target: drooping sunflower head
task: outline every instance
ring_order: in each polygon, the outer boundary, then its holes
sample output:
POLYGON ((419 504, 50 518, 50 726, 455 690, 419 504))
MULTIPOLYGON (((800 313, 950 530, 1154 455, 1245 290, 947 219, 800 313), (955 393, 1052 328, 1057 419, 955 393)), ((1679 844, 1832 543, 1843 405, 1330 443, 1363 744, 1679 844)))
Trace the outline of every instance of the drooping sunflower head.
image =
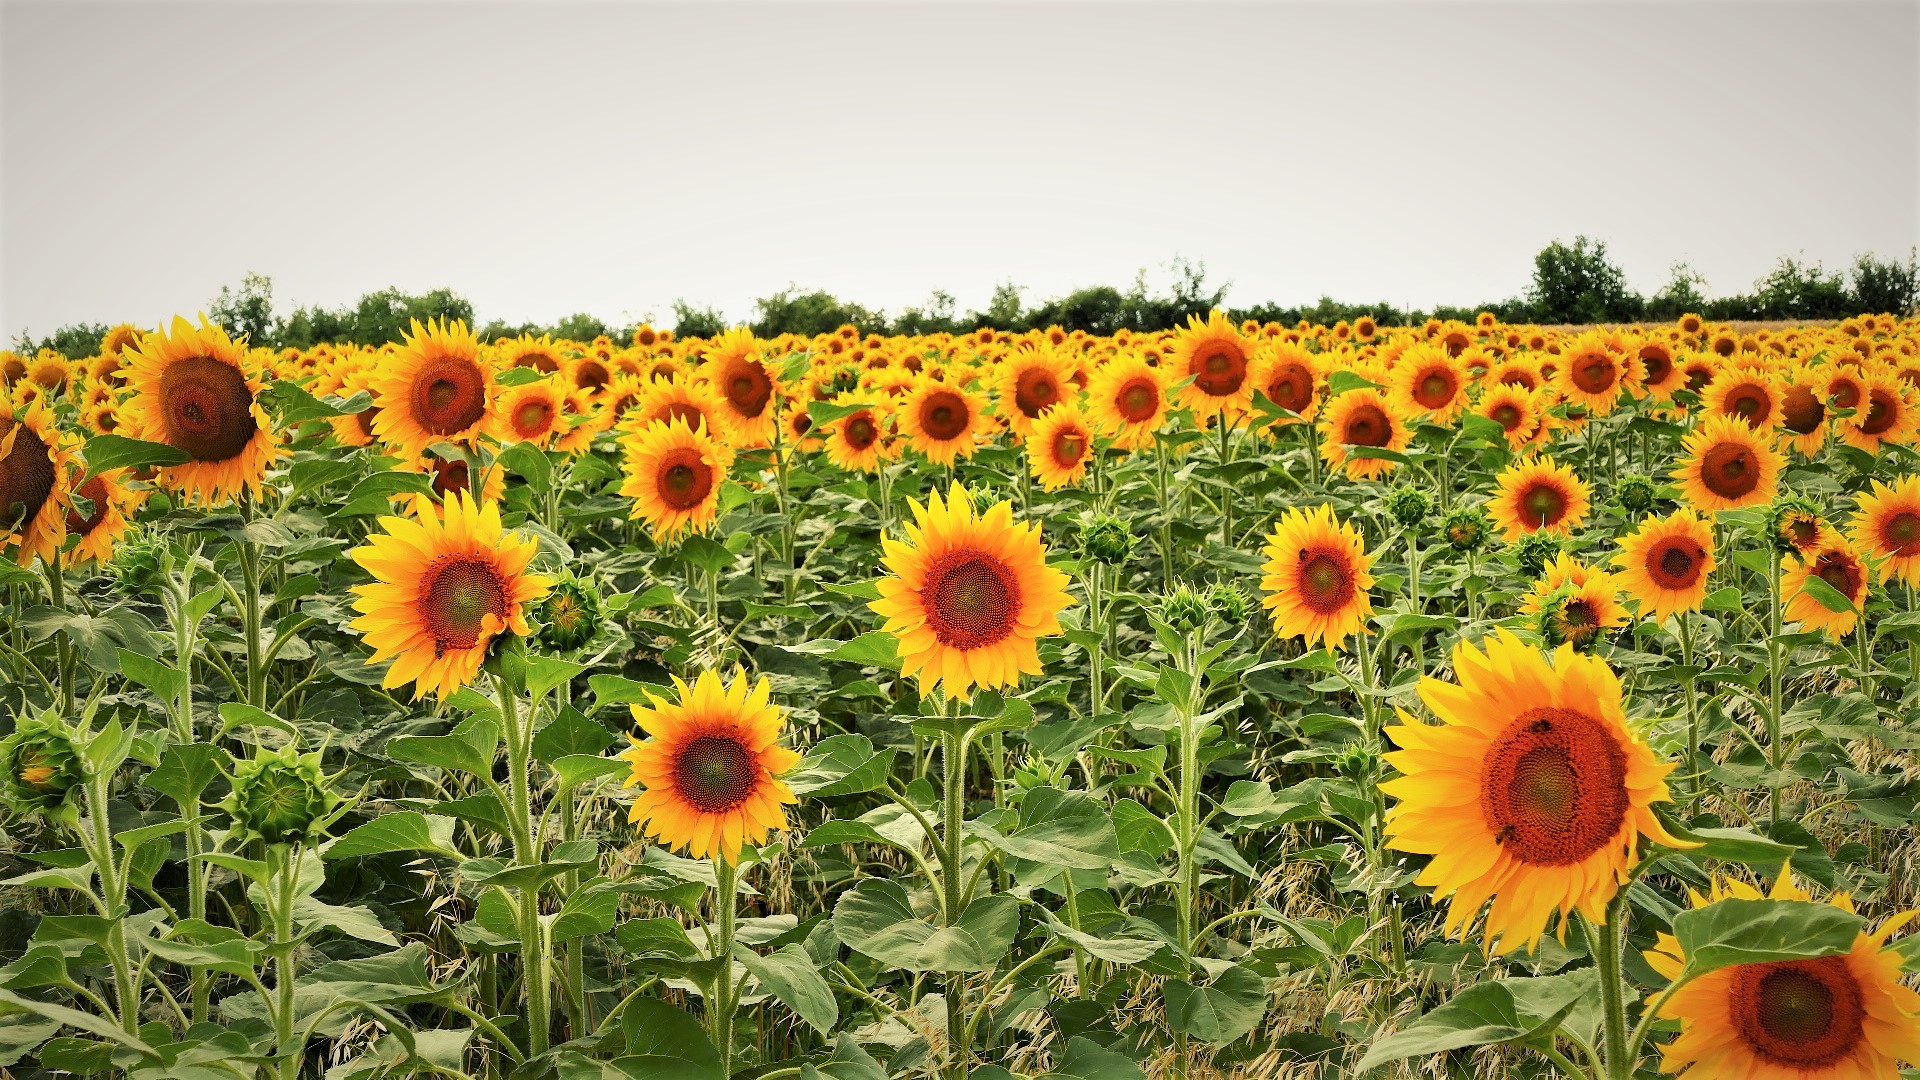
POLYGON ((494 353, 483 349, 463 321, 433 321, 423 325, 416 319, 403 343, 382 366, 373 388, 378 413, 373 421, 375 435, 403 458, 418 458, 435 442, 469 443, 488 430, 496 394, 494 353))
POLYGON ((1464 641, 1453 650, 1454 683, 1425 677, 1419 696, 1440 722, 1428 726, 1401 709, 1400 724, 1385 731, 1399 749, 1384 756, 1402 776, 1379 785, 1394 800, 1385 828, 1389 848, 1433 857, 1415 882, 1434 889, 1436 899, 1451 897, 1445 929, 1460 935, 1488 903, 1484 937, 1491 952, 1536 947, 1553 918, 1578 911, 1594 922, 1605 922, 1606 908, 1636 860, 1640 838, 1675 847, 1686 846, 1668 834, 1650 807, 1669 798, 1665 779, 1675 765, 1660 762, 1626 719, 1619 680, 1605 662, 1563 645, 1550 657, 1502 629, 1482 647, 1464 641))
POLYGON ((1512 464, 1499 475, 1496 492, 1488 502, 1489 513, 1511 543, 1525 533, 1544 531, 1566 535, 1586 519, 1590 506, 1590 489, 1570 467, 1558 465, 1548 456, 1512 464))
POLYGON ((1920 475, 1907 475, 1890 485, 1875 479, 1869 493, 1861 495, 1849 529, 1855 544, 1878 561, 1878 571, 1882 581, 1898 579, 1910 585, 1920 583, 1920 475))
POLYGON ((1077 401, 1069 401, 1049 409, 1033 423, 1026 442, 1026 450, 1031 473, 1048 492, 1081 483, 1095 454, 1093 427, 1086 414, 1077 401))
POLYGON ((947 695, 965 700, 974 688, 993 689, 1016 684, 1022 674, 1042 674, 1037 640, 1062 633, 1057 615, 1073 602, 1066 591, 1068 575, 1048 565, 1038 523, 1014 521, 1010 499, 977 513, 968 489, 956 484, 944 501, 936 490, 925 505, 910 499, 915 519, 905 526, 906 539, 883 538, 885 577, 878 584, 880 598, 867 606, 885 619, 882 629, 897 639, 903 675, 917 679, 924 697, 939 685, 947 695))
POLYGON ((382 530, 349 554, 374 580, 354 587, 356 618, 348 626, 361 633, 372 651, 368 664, 393 661, 382 682, 389 689, 413 682, 416 699, 430 692, 444 698, 477 677, 491 642, 501 634, 529 635, 526 607, 546 594, 552 580, 527 571, 538 547, 537 541, 504 532, 497 502, 478 503, 464 489, 437 506, 423 494, 414 497, 414 518, 381 517, 382 530))
POLYGON ((778 744, 786 724, 786 711, 771 701, 771 682, 764 676, 753 685, 741 670, 726 684, 709 668, 690 687, 676 676, 674 701, 649 694, 650 705, 632 705, 634 721, 647 738, 629 736, 630 747, 618 756, 631 764, 625 787, 642 786, 628 817, 640 832, 693 857, 737 863, 744 844, 762 845, 775 832, 788 828, 784 807, 798 800, 782 776, 800 761, 800 755, 778 744))
POLYGON ((1627 622, 1627 611, 1620 601, 1618 585, 1613 575, 1581 563, 1561 552, 1544 569, 1542 575, 1522 602, 1521 613, 1532 615, 1539 633, 1549 646, 1569 645, 1586 652, 1602 641, 1607 632, 1627 622))
POLYGON ((1709 578, 1716 565, 1711 524, 1692 511, 1684 509, 1664 518, 1647 518, 1636 531, 1620 541, 1622 550, 1612 559, 1620 569, 1619 578, 1627 593, 1639 601, 1641 614, 1660 622, 1679 612, 1698 610, 1707 595, 1709 578))
POLYGON ((646 521, 656 539, 669 540, 689 531, 702 531, 712 524, 717 514, 721 486, 734 459, 733 449, 711 438, 704 429, 691 429, 679 417, 668 422, 655 422, 626 441, 625 476, 618 493, 633 500, 632 518, 646 521))
POLYGON ((1203 421, 1221 413, 1236 417, 1247 409, 1255 388, 1250 377, 1252 345, 1219 309, 1214 309, 1203 322, 1198 315, 1189 315, 1188 324, 1175 332, 1168 363, 1177 381, 1192 379, 1180 393, 1180 403, 1193 411, 1197 420, 1203 421))
POLYGON ((1390 458, 1365 457, 1352 452, 1355 447, 1402 451, 1411 443, 1412 432, 1381 391, 1371 388, 1359 388, 1346 391, 1332 398, 1323 412, 1323 417, 1317 429, 1320 437, 1320 454, 1331 468, 1344 468, 1351 479, 1366 479, 1383 475, 1398 467, 1398 462, 1390 458))
POLYGON ((1843 640, 1856 626, 1867 598, 1869 573, 1865 562, 1851 541, 1844 537, 1835 537, 1820 548, 1802 555, 1788 555, 1779 589, 1785 602, 1784 617, 1808 630, 1823 630, 1835 641, 1843 640), (1817 579, 1827 587, 1824 591, 1810 585, 1810 579, 1817 579))
POLYGON ((1329 506, 1323 505, 1311 509, 1289 508, 1276 523, 1264 548, 1261 588, 1277 634, 1282 637, 1301 636, 1310 648, 1321 643, 1337 651, 1349 636, 1366 633, 1366 620, 1371 614, 1371 560, 1359 530, 1350 522, 1338 522, 1329 506))
POLYGON ((1683 442, 1686 455, 1672 473, 1680 485, 1688 504, 1707 513, 1762 504, 1773 498, 1783 459, 1767 437, 1753 430, 1744 420, 1724 414, 1707 415, 1683 442))
POLYGON ((181 492, 190 502, 212 505, 233 500, 244 490, 258 497, 270 465, 282 452, 270 419, 256 399, 263 383, 256 357, 229 337, 225 330, 202 319, 197 327, 177 316, 169 329, 146 335, 127 353, 126 379, 132 394, 124 411, 132 437, 168 444, 190 455, 191 461, 159 470, 156 483, 181 492))

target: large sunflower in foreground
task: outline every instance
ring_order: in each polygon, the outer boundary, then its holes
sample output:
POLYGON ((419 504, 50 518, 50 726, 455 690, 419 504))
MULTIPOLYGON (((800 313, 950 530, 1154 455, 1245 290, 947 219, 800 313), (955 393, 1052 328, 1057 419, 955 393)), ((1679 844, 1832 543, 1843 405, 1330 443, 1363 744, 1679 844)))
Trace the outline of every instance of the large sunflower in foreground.
POLYGON ((1324 410, 1318 428, 1321 456, 1330 468, 1343 468, 1351 479, 1366 479, 1383 475, 1398 467, 1398 462, 1391 459, 1354 456, 1350 448, 1364 447, 1403 452, 1412 440, 1412 433, 1400 415, 1393 411, 1385 395, 1377 389, 1361 388, 1346 391, 1332 398, 1324 410))
POLYGON ((1686 456, 1672 473, 1689 505, 1708 513, 1742 508, 1768 502, 1774 497, 1784 457, 1773 447, 1771 438, 1753 430, 1745 421, 1733 416, 1719 414, 1704 417, 1699 426, 1687 435, 1683 444, 1686 456))
POLYGON ((1150 365, 1138 354, 1128 353, 1114 358, 1095 370, 1090 379, 1088 390, 1089 410, 1093 419, 1112 439, 1115 449, 1132 450, 1151 445, 1169 410, 1164 370, 1150 365))
POLYGON ((1391 849, 1432 856, 1415 883, 1432 888, 1436 899, 1451 897, 1444 930, 1458 936, 1491 899, 1484 929, 1489 949, 1502 953, 1537 945, 1552 919, 1577 911, 1598 924, 1634 863, 1642 836, 1671 847, 1687 847, 1667 833, 1650 807, 1670 799, 1665 779, 1675 765, 1660 762, 1626 719, 1619 680, 1605 662, 1563 645, 1549 657, 1502 629, 1482 649, 1463 640, 1452 653, 1456 683, 1424 677, 1419 695, 1441 723, 1428 726, 1400 709, 1400 724, 1385 730, 1399 748, 1384 757, 1402 776, 1379 785, 1397 803, 1388 811, 1385 829, 1391 849))
POLYGON ((1530 532, 1546 531, 1566 535, 1586 518, 1590 505, 1590 489, 1570 467, 1558 465, 1549 457, 1514 463, 1497 477, 1497 490, 1487 504, 1493 521, 1503 529, 1506 541, 1511 542, 1530 532))
MULTIPOLYGON (((1662 1071, 1700 1080, 1731 1076, 1761 1080, 1863 1080, 1900 1075, 1898 1062, 1920 1063, 1920 994, 1903 984, 1903 957, 1887 946, 1890 938, 1917 915, 1908 910, 1886 920, 1876 929, 1859 933, 1849 952, 1818 958, 1725 966, 1692 979, 1661 1001, 1660 1016, 1680 1022, 1680 1034, 1662 1047, 1662 1071)), ((1687 954, 1673 934, 1661 932, 1653 948, 1642 953, 1650 968, 1670 980, 1679 980, 1687 966, 1687 954)), ((1706 897, 1694 892, 1692 906, 1699 909, 1729 899, 1760 900, 1759 890, 1740 881, 1719 879, 1706 897)), ((1793 885, 1785 866, 1767 897, 1779 901, 1811 901, 1810 893, 1793 885)), ((1855 910, 1848 894, 1835 892, 1827 903, 1849 912, 1855 910)))
POLYGON ((618 493, 633 500, 631 518, 646 521, 656 539, 670 539, 688 531, 701 531, 711 525, 717 513, 720 489, 733 460, 733 449, 709 436, 704 429, 689 428, 683 420, 677 418, 665 423, 656 422, 626 440, 625 476, 618 493))
POLYGON ((1322 505, 1309 510, 1290 508, 1276 523, 1266 542, 1261 587, 1276 632, 1280 637, 1302 636, 1309 648, 1322 642, 1337 651, 1348 636, 1365 632, 1365 624, 1372 611, 1370 592, 1374 579, 1369 570, 1372 559, 1356 526, 1338 521, 1329 506, 1322 505))
POLYGON ((1855 628, 1868 593, 1868 569, 1855 546, 1844 537, 1835 537, 1819 549, 1805 555, 1788 555, 1779 587, 1786 619, 1808 630, 1823 630, 1835 641, 1841 640, 1855 628), (1808 591, 1808 581, 1816 576, 1851 603, 1850 610, 1833 611, 1808 591))
POLYGON ((1252 345, 1217 308, 1203 322, 1197 314, 1188 316, 1188 325, 1175 331, 1168 365, 1175 382, 1192 379, 1179 393, 1179 403, 1192 411, 1196 421, 1202 422, 1224 412, 1232 420, 1248 409, 1255 386, 1250 376, 1252 345))
POLYGON ((438 507, 424 496, 415 496, 413 519, 395 516, 380 518, 382 530, 349 555, 375 579, 351 589, 358 597, 353 607, 362 614, 348 625, 361 634, 373 652, 367 664, 393 660, 382 684, 389 689, 413 682, 417 699, 431 692, 442 699, 476 679, 493 638, 504 633, 527 635, 526 607, 546 594, 551 579, 526 572, 538 546, 536 540, 504 533, 497 503, 478 504, 463 490, 438 507))
POLYGON ((969 491, 955 483, 944 503, 936 490, 925 505, 910 499, 915 521, 905 525, 906 541, 883 537, 885 577, 878 582, 880 597, 867 606, 885 619, 882 629, 897 639, 903 675, 916 678, 924 697, 938 684, 948 696, 966 700, 974 687, 993 689, 1016 684, 1022 674, 1042 674, 1036 641, 1062 632, 1057 615, 1073 602, 1066 590, 1068 575, 1048 565, 1038 523, 1014 521, 1010 499, 977 514, 969 491))
POLYGON ((56 426, 52 413, 42 399, 22 404, 0 391, 0 552, 10 552, 20 566, 29 566, 36 557, 51 558, 63 541, 66 507, 75 477, 77 439, 56 426))
POLYGON ((911 448, 936 464, 949 465, 958 457, 971 458, 983 436, 990 431, 990 422, 984 414, 984 401, 976 394, 956 384, 923 377, 917 379, 895 415, 901 432, 911 448))
POLYGON ((225 330, 202 319, 198 327, 177 316, 169 330, 150 333, 129 348, 124 375, 132 394, 122 415, 129 436, 170 445, 192 457, 188 462, 158 470, 157 484, 181 492, 189 502, 210 505, 231 501, 244 490, 258 497, 270 464, 282 453, 269 417, 256 400, 264 382, 253 354, 231 339, 225 330))
POLYGON ((1869 493, 1861 495, 1850 524, 1850 533, 1855 544, 1879 560, 1878 573, 1882 580, 1898 579, 1910 585, 1920 584, 1920 475, 1909 475, 1890 485, 1875 479, 1869 493))
POLYGON ((381 373, 372 383, 377 413, 373 421, 375 435, 404 459, 420 458, 435 442, 470 443, 487 430, 496 393, 494 354, 483 349, 463 321, 432 321, 424 325, 415 319, 401 347, 381 365, 381 373))
POLYGON ((1684 508, 1665 518, 1647 518, 1635 532, 1620 539, 1621 550, 1612 561, 1620 568, 1618 578, 1628 594, 1639 601, 1641 615, 1661 624, 1675 613, 1698 610, 1707 595, 1709 578, 1716 565, 1711 524, 1690 510, 1684 508))
POLYGON ((1094 457, 1095 449, 1092 425, 1080 405, 1073 400, 1049 409, 1034 422, 1029 432, 1025 446, 1031 473, 1048 492, 1081 483, 1094 457))
POLYGON ((647 740, 629 736, 630 748, 618 755, 632 766, 624 786, 644 785, 628 815, 641 832, 670 848, 683 849, 694 858, 710 857, 737 864, 743 844, 763 844, 773 832, 788 828, 784 807, 798 800, 781 776, 798 764, 801 755, 777 744, 786 722, 786 711, 770 701, 771 685, 764 675, 751 689, 743 671, 726 684, 711 670, 705 670, 691 687, 674 676, 674 702, 649 693, 650 706, 632 705, 632 714, 647 740))

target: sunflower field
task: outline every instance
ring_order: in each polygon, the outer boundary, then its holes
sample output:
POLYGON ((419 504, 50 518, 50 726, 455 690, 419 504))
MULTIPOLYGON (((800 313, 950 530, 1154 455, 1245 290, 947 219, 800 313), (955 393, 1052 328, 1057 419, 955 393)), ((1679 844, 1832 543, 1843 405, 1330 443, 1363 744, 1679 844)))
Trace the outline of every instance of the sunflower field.
POLYGON ((1240 324, 1217 312, 1169 332, 778 336, 478 339, 462 322, 417 323, 399 344, 258 350, 203 319, 110 331, 94 356, 0 355, 0 1074, 187 1080, 426 1077, 532 1080, 821 1080, 1211 1077, 1881 1078, 1920 1075, 1920 932, 1920 762, 1920 320, 1872 314, 1825 325, 1546 327, 1477 322, 1240 324))

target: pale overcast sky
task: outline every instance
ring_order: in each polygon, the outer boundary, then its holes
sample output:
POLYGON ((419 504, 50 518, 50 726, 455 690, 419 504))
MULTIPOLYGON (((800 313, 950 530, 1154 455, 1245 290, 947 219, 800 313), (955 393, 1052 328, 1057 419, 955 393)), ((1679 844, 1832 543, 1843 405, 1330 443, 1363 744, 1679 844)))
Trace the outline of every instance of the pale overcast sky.
POLYGON ((1841 265, 1861 251, 1904 256, 1920 231, 1920 7, 1913 3, 877 3, 102 3, 5 1, 0 331, 43 334, 72 321, 156 321, 197 308, 249 269, 272 276, 278 306, 346 304, 369 289, 451 287, 471 299, 479 318, 549 321, 579 310, 613 321, 668 313, 675 297, 746 318, 755 298, 794 282, 895 311, 943 288, 974 309, 1005 279, 1038 298, 1165 269, 1175 255, 1202 261, 1238 304, 1334 297, 1415 305, 1476 302, 1520 293, 1540 245, 1581 232, 1606 240, 1638 288, 1651 293, 1676 259, 1690 261, 1717 294, 1744 290, 1784 253, 1841 265))

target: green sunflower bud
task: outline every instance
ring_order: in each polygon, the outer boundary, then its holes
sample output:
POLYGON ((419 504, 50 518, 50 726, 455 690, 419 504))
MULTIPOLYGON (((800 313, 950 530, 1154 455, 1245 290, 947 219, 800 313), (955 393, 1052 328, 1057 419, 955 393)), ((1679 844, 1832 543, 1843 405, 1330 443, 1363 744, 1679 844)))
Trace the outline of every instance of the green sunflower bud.
POLYGON ((1457 508, 1449 512, 1443 521, 1442 532, 1445 539, 1455 550, 1463 553, 1477 551, 1485 545, 1491 529, 1491 523, 1483 506, 1457 508))
POLYGON ((554 584, 537 609, 537 616, 540 623, 539 640, 550 649, 566 651, 579 648, 594 638, 604 624, 605 616, 597 583, 567 574, 554 584))
POLYGON ((1520 539, 1509 545, 1508 549, 1524 577, 1537 578, 1543 573, 1545 568, 1562 551, 1560 538, 1555 534, 1542 530, 1523 535, 1520 539))
POLYGON ((1221 582, 1214 585, 1207 591, 1206 600, 1209 608, 1215 617, 1228 627, 1236 629, 1244 625, 1251 611, 1251 602, 1245 592, 1230 583, 1221 582))
POLYGON ((315 842, 339 815, 343 800, 333 792, 321 768, 319 751, 302 754, 291 744, 276 751, 263 751, 236 764, 231 794, 219 804, 233 819, 235 831, 244 839, 259 839, 269 844, 315 842))
POLYGON ((1652 478, 1643 474, 1631 474, 1621 478, 1615 489, 1616 500, 1629 517, 1637 518, 1652 509, 1657 499, 1657 487, 1652 478))
POLYGON ((1124 522, 1114 516, 1100 515, 1083 525, 1078 536, 1081 549, 1086 556, 1103 563, 1118 565, 1126 562, 1131 556, 1137 538, 1124 522))
POLYGON ((1 794, 11 811, 23 816, 55 810, 64 805, 68 793, 84 782, 85 771, 72 728, 52 712, 42 716, 28 716, 20 720, 14 732, 0 741, 1 794))
POLYGON ((170 554, 167 543, 163 538, 143 532, 123 540, 108 568, 119 591, 127 595, 135 595, 151 590, 166 572, 170 554))
POLYGON ((1805 552, 1820 546, 1828 537, 1830 529, 1812 500, 1800 495, 1781 495, 1768 508, 1768 541, 1781 555, 1805 552))
POLYGON ((1376 780, 1380 758, 1374 750, 1360 743, 1353 743, 1344 748, 1334 760, 1333 765, 1339 775, 1365 788, 1376 780))
POLYGON ((1206 598, 1191 586, 1181 582, 1163 596, 1160 605, 1160 618, 1177 632, 1191 633, 1204 627, 1211 615, 1206 598))
POLYGON ((1432 499, 1424 489, 1404 485, 1394 489, 1386 498, 1386 505, 1390 514, 1402 527, 1409 528, 1417 526, 1423 522, 1432 508, 1432 499))

